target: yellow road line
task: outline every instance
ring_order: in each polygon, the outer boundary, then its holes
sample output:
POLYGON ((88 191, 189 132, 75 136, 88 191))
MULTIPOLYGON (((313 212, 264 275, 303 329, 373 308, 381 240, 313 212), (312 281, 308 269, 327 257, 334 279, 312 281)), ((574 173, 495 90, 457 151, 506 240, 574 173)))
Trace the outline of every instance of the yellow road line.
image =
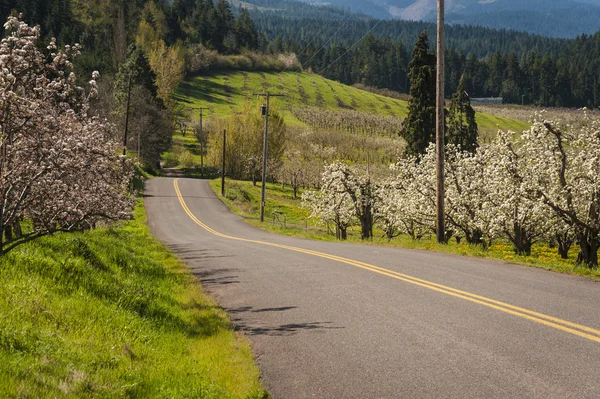
POLYGON ((287 245, 243 238, 227 235, 219 232, 206 225, 195 216, 188 207, 184 200, 178 185, 179 179, 175 179, 174 185, 179 201, 187 215, 198 225, 212 234, 223 238, 273 247, 306 254, 343 263, 429 289, 472 302, 560 330, 600 343, 600 330, 530 310, 482 296, 432 282, 366 263, 333 255, 287 245))

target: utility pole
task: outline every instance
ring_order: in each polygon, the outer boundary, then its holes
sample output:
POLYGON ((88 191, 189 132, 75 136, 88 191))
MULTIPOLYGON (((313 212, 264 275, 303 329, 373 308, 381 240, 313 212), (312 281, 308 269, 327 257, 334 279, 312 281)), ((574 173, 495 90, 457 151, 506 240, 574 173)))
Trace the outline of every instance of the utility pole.
POLYGON ((123 156, 126 156, 127 151, 128 133, 128 126, 130 107, 131 89, 131 85, 132 79, 130 73, 128 83, 128 91, 126 109, 126 115, 124 132, 123 151, 123 156))
POLYGON ((268 150, 268 128, 270 113, 269 115, 270 97, 283 97, 283 94, 272 94, 269 92, 261 94, 254 94, 254 95, 266 98, 266 106, 263 106, 263 114, 265 117, 265 130, 263 140, 263 159, 262 182, 261 200, 260 209, 260 221, 264 223, 264 213, 266 197, 266 174, 267 170, 268 150))
POLYGON ((224 130, 223 133, 223 137, 222 158, 221 179, 221 194, 224 198, 225 194, 225 173, 226 173, 225 169, 226 163, 225 159, 226 157, 226 130, 224 130))
POLYGON ((437 183, 436 192, 436 219, 437 241, 440 243, 446 243, 445 230, 445 211, 444 202, 445 198, 444 175, 444 155, 445 148, 444 137, 445 133, 444 96, 444 21, 445 19, 444 0, 438 0, 437 39, 437 83, 436 88, 437 92, 436 123, 437 121, 436 132, 436 179, 437 183))
POLYGON ((200 147, 201 165, 201 178, 205 177, 204 176, 204 164, 203 159, 204 161, 205 142, 203 134, 203 110, 208 110, 208 108, 199 107, 200 115, 200 123, 199 127, 200 131, 199 130, 199 135, 197 138, 201 148, 200 147))

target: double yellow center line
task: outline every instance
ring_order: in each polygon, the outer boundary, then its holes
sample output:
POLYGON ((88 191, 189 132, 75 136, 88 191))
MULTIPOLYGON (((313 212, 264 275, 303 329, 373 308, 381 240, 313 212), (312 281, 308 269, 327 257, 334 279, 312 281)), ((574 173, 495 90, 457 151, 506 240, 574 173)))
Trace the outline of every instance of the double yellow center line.
POLYGON ((346 264, 376 273, 415 285, 478 304, 541 324, 600 343, 600 330, 564 320, 482 296, 432 282, 359 261, 345 258, 338 256, 310 250, 282 244, 271 243, 263 241, 248 239, 227 235, 219 232, 206 225, 193 214, 186 204, 179 188, 178 178, 174 182, 175 190, 180 203, 188 216, 198 225, 210 233, 222 238, 278 248, 314 256, 346 264))

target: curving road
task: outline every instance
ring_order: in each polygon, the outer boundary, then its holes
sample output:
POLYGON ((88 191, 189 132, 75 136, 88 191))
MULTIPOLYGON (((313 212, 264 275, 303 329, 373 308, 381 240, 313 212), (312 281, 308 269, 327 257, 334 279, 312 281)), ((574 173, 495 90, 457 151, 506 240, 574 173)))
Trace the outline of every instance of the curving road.
POLYGON ((364 245, 311 241, 271 234, 250 226, 234 215, 216 198, 206 181, 158 178, 147 181, 145 199, 151 231, 193 269, 205 288, 228 312, 237 328, 251 340, 265 384, 275 399, 320 398, 600 398, 600 284, 583 278, 498 262, 430 252, 364 245))

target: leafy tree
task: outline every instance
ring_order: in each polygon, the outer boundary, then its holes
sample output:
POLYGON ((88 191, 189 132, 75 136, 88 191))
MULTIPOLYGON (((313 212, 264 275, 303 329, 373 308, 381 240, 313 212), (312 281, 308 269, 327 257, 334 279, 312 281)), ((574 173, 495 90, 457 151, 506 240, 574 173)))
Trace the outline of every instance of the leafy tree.
POLYGON ((473 153, 477 147, 478 128, 475 117, 475 112, 471 105, 469 96, 465 89, 465 80, 463 75, 460 80, 457 91, 452 98, 450 108, 446 118, 447 123, 446 136, 446 140, 447 144, 451 144, 459 146, 463 150, 473 153))
POLYGON ((429 143, 433 141, 435 136, 436 126, 435 109, 436 105, 435 84, 435 56, 429 51, 429 43, 427 33, 423 32, 419 37, 417 41, 412 54, 413 58, 409 65, 409 77, 411 81, 410 93, 411 97, 408 107, 408 115, 403 124, 402 134, 407 142, 407 153, 410 155, 419 155, 424 153, 429 143))

